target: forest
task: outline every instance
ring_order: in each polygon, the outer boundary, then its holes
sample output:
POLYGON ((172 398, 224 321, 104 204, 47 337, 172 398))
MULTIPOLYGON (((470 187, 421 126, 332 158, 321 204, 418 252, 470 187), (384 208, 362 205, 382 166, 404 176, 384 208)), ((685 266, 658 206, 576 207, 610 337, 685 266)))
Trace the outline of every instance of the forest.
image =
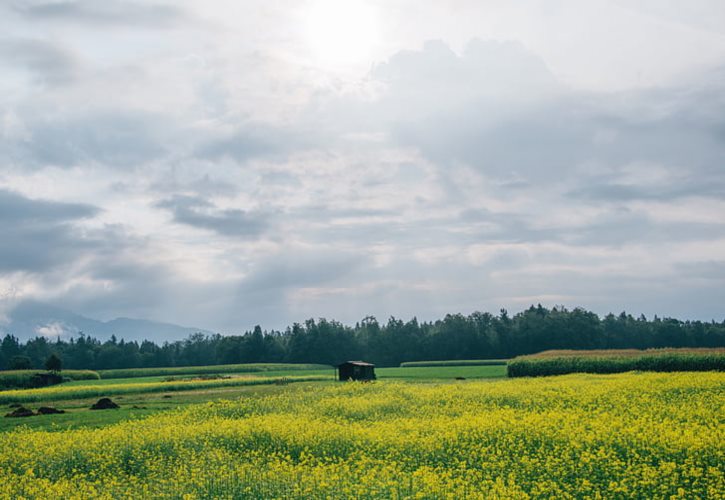
POLYGON ((404 321, 391 316, 385 324, 370 315, 351 327, 325 318, 296 323, 282 331, 266 331, 259 326, 240 335, 192 334, 186 339, 159 345, 150 340, 128 342, 114 337, 104 342, 94 338, 92 332, 79 332, 74 338, 51 340, 41 336, 21 343, 10 331, 0 342, 0 369, 42 368, 51 354, 59 355, 64 369, 103 369, 269 362, 336 364, 349 359, 363 359, 381 366, 397 366, 402 362, 431 360, 482 359, 501 359, 553 349, 605 349, 681 347, 725 347, 725 322, 682 321, 678 319, 640 316, 636 318, 624 312, 618 315, 609 314, 601 318, 595 313, 581 308, 569 309, 559 305, 550 309, 534 305, 512 316, 503 308, 497 315, 485 312, 475 312, 469 315, 451 314, 433 322, 404 321))

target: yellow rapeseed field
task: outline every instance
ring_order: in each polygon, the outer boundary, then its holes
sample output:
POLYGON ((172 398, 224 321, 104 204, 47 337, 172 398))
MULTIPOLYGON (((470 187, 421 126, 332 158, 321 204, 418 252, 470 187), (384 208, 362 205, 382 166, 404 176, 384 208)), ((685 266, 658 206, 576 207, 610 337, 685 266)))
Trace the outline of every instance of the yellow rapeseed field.
POLYGON ((38 431, 23 428, 0 435, 0 495, 4 498, 378 498, 725 498, 725 436, 723 432, 725 373, 632 373, 613 375, 580 375, 481 382, 418 384, 387 382, 309 386, 275 395, 213 403, 97 429, 38 431))

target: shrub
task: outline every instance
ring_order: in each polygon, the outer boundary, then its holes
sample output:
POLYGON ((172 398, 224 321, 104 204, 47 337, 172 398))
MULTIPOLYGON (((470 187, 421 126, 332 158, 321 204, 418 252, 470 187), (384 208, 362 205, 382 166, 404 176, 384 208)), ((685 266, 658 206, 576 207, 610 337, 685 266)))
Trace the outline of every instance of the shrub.
MULTIPOLYGON (((43 375, 47 373, 40 370, 13 370, 9 371, 0 371, 0 389, 21 388, 31 388, 38 387, 38 380, 42 377, 35 377, 39 374, 43 375)), ((88 370, 65 370, 63 373, 64 379, 77 380, 96 380, 101 378, 97 372, 88 370)))
POLYGON ((45 363, 45 367, 48 371, 56 373, 60 372, 62 368, 62 362, 60 358, 54 353, 48 357, 45 363))
POLYGON ((25 356, 19 356, 13 356, 10 362, 10 370, 24 370, 31 369, 32 367, 31 361, 29 357, 25 356))

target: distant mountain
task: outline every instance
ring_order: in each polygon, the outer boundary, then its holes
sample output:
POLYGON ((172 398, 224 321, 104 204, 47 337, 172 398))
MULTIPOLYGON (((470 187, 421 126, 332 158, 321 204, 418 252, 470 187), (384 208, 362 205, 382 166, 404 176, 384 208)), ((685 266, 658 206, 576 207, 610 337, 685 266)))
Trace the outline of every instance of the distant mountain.
POLYGON ((141 319, 117 318, 106 322, 93 319, 59 308, 35 301, 25 301, 16 306, 8 316, 10 323, 0 324, 0 334, 11 333, 23 341, 38 336, 44 336, 50 339, 60 337, 66 339, 76 335, 80 332, 92 337, 102 340, 108 340, 113 334, 119 339, 140 341, 146 339, 158 342, 180 340, 195 332, 212 333, 206 330, 141 319))

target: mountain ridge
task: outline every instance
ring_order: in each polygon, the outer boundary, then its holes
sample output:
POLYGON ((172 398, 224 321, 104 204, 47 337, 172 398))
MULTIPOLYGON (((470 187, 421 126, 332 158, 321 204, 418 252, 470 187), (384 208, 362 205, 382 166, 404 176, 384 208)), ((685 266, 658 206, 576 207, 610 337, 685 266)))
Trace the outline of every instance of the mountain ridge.
POLYGON ((138 318, 120 317, 105 321, 90 318, 71 311, 37 301, 22 301, 7 314, 8 321, 4 324, 0 324, 0 333, 13 335, 24 341, 37 337, 45 337, 49 339, 63 338, 68 339, 80 333, 104 341, 115 335, 117 339, 132 341, 152 340, 157 343, 180 340, 196 332, 211 334, 209 330, 138 318))

